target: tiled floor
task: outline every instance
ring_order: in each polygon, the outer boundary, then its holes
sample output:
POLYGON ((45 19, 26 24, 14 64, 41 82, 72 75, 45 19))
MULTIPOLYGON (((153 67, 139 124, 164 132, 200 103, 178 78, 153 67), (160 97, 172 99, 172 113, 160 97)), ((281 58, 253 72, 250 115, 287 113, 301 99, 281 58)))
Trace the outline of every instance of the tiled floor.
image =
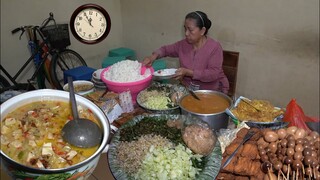
MULTIPOLYGON (((103 153, 100 157, 98 164, 95 170, 92 175, 87 179, 89 180, 114 180, 114 179, 109 169, 107 159, 107 154, 105 153, 103 153)), ((10 178, 5 172, 1 170, 0 173, 1 174, 0 179, 3 180, 10 180, 10 178)))

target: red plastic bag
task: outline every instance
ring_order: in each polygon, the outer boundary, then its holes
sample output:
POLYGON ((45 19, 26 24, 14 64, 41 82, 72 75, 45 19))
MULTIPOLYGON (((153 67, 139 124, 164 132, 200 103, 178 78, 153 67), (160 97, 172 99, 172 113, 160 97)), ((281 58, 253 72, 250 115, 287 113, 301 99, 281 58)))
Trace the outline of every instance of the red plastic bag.
POLYGON ((297 104, 295 99, 292 99, 289 103, 286 108, 286 111, 284 116, 284 120, 285 122, 289 122, 289 127, 291 126, 295 126, 299 128, 302 128, 308 131, 311 131, 308 127, 305 122, 311 121, 311 118, 310 118, 306 116, 305 115, 301 107, 297 104))

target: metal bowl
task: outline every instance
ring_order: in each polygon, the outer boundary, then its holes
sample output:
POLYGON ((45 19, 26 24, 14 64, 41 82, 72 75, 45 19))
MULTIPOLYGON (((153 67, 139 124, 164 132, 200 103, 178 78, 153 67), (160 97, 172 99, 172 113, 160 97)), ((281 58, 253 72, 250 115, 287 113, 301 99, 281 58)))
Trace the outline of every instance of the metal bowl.
MULTIPOLYGON (((103 138, 101 143, 98 149, 92 156, 85 160, 77 164, 71 166, 58 169, 39 169, 27 166, 19 163, 15 161, 7 155, 0 149, 0 158, 3 166, 7 173, 14 179, 42 179, 40 178, 47 179, 60 177, 61 178, 67 176, 71 178, 73 177, 82 178, 86 179, 90 176, 97 165, 100 157, 101 153, 107 151, 107 141, 109 137, 110 131, 110 125, 108 120, 103 111, 96 105, 89 100, 81 96, 76 95, 77 103, 82 106, 91 110, 96 116, 102 128, 103 132, 103 138), (78 177, 79 173, 84 173, 79 177, 78 177)), ((0 109, 1 113, 1 121, 11 112, 20 107, 27 104, 37 101, 47 100, 56 101, 60 101, 69 102, 69 92, 59 90, 43 89, 41 90, 36 90, 20 94, 11 98, 2 104, 0 109)))
MULTIPOLYGON (((188 96, 192 96, 189 94, 182 97, 179 102, 179 105, 181 109, 181 113, 184 115, 190 115, 195 116, 199 118, 208 123, 211 128, 215 130, 218 130, 222 128, 227 128, 229 121, 229 117, 225 112, 225 110, 222 111, 217 113, 208 114, 204 114, 192 112, 187 109, 181 105, 182 100, 188 96)), ((206 94, 214 94, 222 97, 229 102, 229 106, 228 109, 232 104, 232 100, 230 97, 223 93, 217 91, 209 90, 196 90, 198 91, 193 91, 197 94, 205 93, 206 94)), ((199 100, 195 99, 193 100, 197 101, 199 100)))
POLYGON ((187 90, 183 86, 179 85, 155 83, 154 83, 146 89, 140 92, 139 93, 137 97, 137 102, 139 106, 140 106, 147 111, 151 113, 158 114, 180 114, 180 109, 178 104, 179 100, 183 95, 187 94, 187 90), (177 98, 173 100, 177 103, 175 103, 173 101, 173 107, 169 107, 165 109, 156 109, 148 107, 144 104, 142 96, 148 91, 152 89, 156 89, 160 91, 166 91, 166 96, 170 98, 172 101, 172 97, 171 96, 175 93, 176 97, 177 98))

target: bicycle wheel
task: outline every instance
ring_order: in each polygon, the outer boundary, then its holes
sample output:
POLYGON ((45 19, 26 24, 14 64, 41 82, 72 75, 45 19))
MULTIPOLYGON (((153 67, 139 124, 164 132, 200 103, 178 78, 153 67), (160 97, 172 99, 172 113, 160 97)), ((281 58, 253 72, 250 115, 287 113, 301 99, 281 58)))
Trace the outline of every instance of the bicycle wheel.
POLYGON ((50 75, 54 84, 57 89, 63 89, 64 81, 64 71, 75 68, 76 67, 83 66, 87 66, 86 62, 85 61, 78 53, 74 51, 69 49, 65 49, 60 52, 56 53, 53 57, 51 61, 50 68, 50 75))

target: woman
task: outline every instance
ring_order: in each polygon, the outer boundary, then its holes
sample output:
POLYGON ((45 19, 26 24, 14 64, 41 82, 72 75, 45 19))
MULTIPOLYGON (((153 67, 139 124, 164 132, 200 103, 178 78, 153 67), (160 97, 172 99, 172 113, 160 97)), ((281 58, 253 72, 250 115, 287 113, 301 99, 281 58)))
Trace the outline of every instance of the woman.
POLYGON ((186 15, 184 24, 185 32, 185 39, 179 41, 173 44, 163 46, 159 49, 153 52, 151 56, 146 57, 142 62, 147 66, 151 66, 156 59, 168 56, 171 57, 178 57, 180 62, 180 68, 178 68, 174 76, 178 80, 182 80, 184 84, 189 85, 190 88, 194 90, 200 89, 220 91, 227 94, 229 87, 229 82, 222 69, 223 55, 223 51, 219 42, 207 36, 208 31, 211 27, 211 23, 206 14, 200 11, 195 11, 186 15))

